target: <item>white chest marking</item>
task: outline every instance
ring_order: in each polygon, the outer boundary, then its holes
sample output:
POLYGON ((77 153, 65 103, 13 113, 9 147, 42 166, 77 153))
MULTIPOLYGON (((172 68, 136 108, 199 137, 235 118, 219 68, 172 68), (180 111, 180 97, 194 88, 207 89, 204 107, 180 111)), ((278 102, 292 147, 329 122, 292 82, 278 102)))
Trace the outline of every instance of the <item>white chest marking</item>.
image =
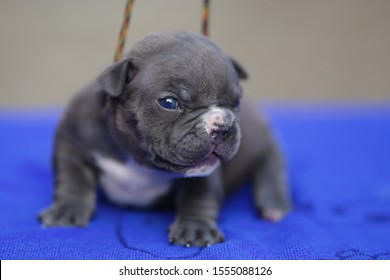
POLYGON ((145 168, 130 160, 127 164, 122 163, 110 158, 95 154, 96 161, 102 172, 99 179, 103 189, 110 200, 117 204, 125 206, 147 206, 154 202, 155 200, 168 192, 170 188, 170 180, 173 178, 169 174, 145 168))

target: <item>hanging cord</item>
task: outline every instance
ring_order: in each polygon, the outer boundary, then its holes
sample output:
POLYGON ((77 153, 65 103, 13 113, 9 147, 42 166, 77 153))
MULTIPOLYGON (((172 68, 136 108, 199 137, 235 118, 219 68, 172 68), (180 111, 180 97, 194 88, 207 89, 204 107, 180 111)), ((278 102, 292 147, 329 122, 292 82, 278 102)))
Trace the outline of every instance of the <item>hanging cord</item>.
MULTIPOLYGON (((120 33, 119 36, 116 50, 114 58, 114 62, 115 62, 119 61, 122 57, 124 46, 126 39, 128 29, 132 11, 135 0, 128 0, 126 6, 123 20, 120 33)), ((209 20, 210 4, 210 0, 204 0, 203 4, 202 25, 202 32, 204 36, 208 37, 209 35, 209 20)))
POLYGON ((204 36, 208 37, 209 35, 209 23, 210 5, 210 0, 204 0, 203 5, 202 25, 202 32, 204 36))
POLYGON ((126 6, 123 20, 121 30, 119 35, 118 42, 114 58, 114 62, 118 61, 122 58, 123 50, 126 39, 130 19, 133 6, 135 0, 128 0, 126 6))

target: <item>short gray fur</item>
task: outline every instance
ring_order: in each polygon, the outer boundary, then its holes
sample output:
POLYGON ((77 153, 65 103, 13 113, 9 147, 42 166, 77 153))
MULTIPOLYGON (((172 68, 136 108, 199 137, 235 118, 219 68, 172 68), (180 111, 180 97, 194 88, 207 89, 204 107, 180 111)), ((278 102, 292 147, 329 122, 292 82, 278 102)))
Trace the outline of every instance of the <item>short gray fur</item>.
MULTIPOLYGON (((224 237, 217 225, 219 210, 225 195, 247 180, 254 180, 254 202, 261 216, 273 221, 280 220, 290 209, 282 157, 265 121, 258 113, 258 109, 241 99, 243 93, 238 80, 247 78, 247 73, 239 63, 234 61, 210 40, 200 35, 183 32, 153 34, 139 41, 122 60, 108 67, 97 79, 75 96, 68 106, 58 127, 56 134, 53 161, 55 169, 55 191, 54 204, 39 215, 44 226, 83 226, 87 225, 96 208, 96 186, 104 182, 121 192, 129 192, 129 202, 138 198, 133 195, 142 195, 145 206, 152 206, 167 196, 173 196, 177 211, 176 218, 169 228, 168 238, 170 242, 187 246, 207 246, 224 241, 224 237), (165 109, 157 101, 171 96, 180 103, 177 109, 165 109), (118 175, 108 174, 113 167, 118 175), (169 191, 161 190, 168 185, 169 191)), ((121 194, 111 196, 115 202, 121 194)), ((106 186, 107 193, 114 189, 106 186)))

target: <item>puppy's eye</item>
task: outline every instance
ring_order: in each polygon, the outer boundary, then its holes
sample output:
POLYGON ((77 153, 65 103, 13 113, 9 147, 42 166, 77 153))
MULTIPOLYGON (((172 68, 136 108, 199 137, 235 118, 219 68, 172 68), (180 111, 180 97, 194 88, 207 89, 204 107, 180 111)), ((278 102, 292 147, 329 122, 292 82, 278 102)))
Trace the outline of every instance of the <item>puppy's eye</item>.
POLYGON ((175 110, 177 109, 179 104, 178 102, 175 98, 171 97, 168 97, 164 98, 158 99, 158 102, 161 107, 170 110, 175 110))

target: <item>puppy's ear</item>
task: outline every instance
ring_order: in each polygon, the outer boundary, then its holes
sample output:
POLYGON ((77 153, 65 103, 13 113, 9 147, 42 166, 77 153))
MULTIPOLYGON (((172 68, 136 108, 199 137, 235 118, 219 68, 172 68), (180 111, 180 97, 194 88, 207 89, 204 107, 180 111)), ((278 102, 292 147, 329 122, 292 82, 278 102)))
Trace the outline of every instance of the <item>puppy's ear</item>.
POLYGON ((98 77, 98 82, 104 91, 108 93, 111 97, 118 97, 122 94, 124 90, 126 85, 134 78, 136 72, 134 68, 129 60, 123 60, 118 62, 117 62, 110 66, 101 73, 98 77))
POLYGON ((249 74, 248 73, 243 66, 234 59, 230 57, 230 59, 234 68, 236 71, 239 78, 243 80, 247 80, 249 78, 249 74))

